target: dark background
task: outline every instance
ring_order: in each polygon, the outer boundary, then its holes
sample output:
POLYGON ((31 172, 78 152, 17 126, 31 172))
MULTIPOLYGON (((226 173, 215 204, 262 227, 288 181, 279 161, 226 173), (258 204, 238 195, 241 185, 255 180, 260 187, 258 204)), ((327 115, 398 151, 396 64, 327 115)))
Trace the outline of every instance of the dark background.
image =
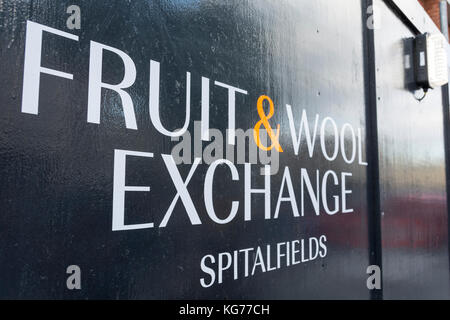
MULTIPOLYGON (((365 139, 366 102, 365 97, 362 5, 359 0, 320 1, 0 1, 0 275, 0 298, 14 299, 18 298, 197 299, 230 299, 369 298, 366 282, 366 269, 369 264, 366 167, 346 164, 341 160, 328 162, 317 152, 312 159, 302 152, 297 157, 293 153, 285 104, 291 104, 298 122, 303 108, 312 120, 317 112, 321 119, 329 115, 341 126, 348 122, 355 128, 362 127, 365 139), (280 143, 285 150, 280 159, 280 172, 272 178, 272 215, 275 209, 283 168, 289 165, 296 191, 300 186, 300 168, 307 168, 311 175, 318 169, 323 173, 329 169, 352 172, 348 185, 353 191, 348 205, 355 209, 355 213, 316 217, 307 196, 305 218, 293 218, 289 205, 283 204, 279 220, 264 220, 263 196, 252 196, 252 222, 244 222, 243 211, 244 177, 243 166, 238 166, 240 182, 231 182, 229 170, 217 169, 214 189, 217 212, 229 212, 232 200, 240 200, 239 214, 231 223, 222 226, 209 221, 203 203, 203 185, 207 165, 198 168, 188 187, 203 224, 191 226, 180 200, 166 228, 111 232, 114 148, 155 153, 154 159, 128 159, 127 185, 150 185, 151 193, 128 193, 126 197, 126 223, 160 222, 176 193, 160 154, 169 154, 175 143, 155 130, 149 119, 148 104, 149 59, 161 62, 160 105, 163 125, 172 130, 184 123, 186 70, 192 73, 191 116, 189 130, 193 133, 193 120, 200 120, 201 75, 211 79, 210 127, 224 131, 227 126, 227 91, 212 84, 216 80, 247 90, 248 96, 238 94, 236 101, 236 128, 249 129, 257 123, 256 100, 262 94, 270 95, 275 105, 275 115, 270 121, 281 125, 280 143), (321 235, 327 235, 328 254, 326 258, 234 281, 230 277, 208 289, 200 287, 200 260, 205 255, 321 235), (100 125, 86 123, 90 40, 120 49, 132 57, 137 69, 137 82, 128 90, 133 100, 139 130, 126 130, 119 96, 111 91, 103 90, 100 125), (21 113, 24 49, 27 19, 80 36, 79 42, 44 33, 41 65, 74 74, 73 81, 41 74, 39 116, 21 113), (66 267, 73 264, 81 266, 82 291, 66 289, 66 267), (66 8, 73 3, 81 7, 81 30, 68 30, 66 8)), ((116 84, 123 76, 122 60, 107 51, 104 56, 103 81, 116 84)), ((440 237, 438 260, 447 264, 446 230, 440 237)), ((446 222, 446 201, 443 197, 442 207, 437 209, 438 223, 446 222)), ((263 181, 255 167, 253 187, 262 187, 263 181)), ((443 176, 434 190, 439 197, 446 183, 443 176)), ((191 165, 179 165, 184 180, 191 165)), ((441 148, 436 163, 443 166, 441 148)), ((448 282, 440 284, 447 291, 448 282)))

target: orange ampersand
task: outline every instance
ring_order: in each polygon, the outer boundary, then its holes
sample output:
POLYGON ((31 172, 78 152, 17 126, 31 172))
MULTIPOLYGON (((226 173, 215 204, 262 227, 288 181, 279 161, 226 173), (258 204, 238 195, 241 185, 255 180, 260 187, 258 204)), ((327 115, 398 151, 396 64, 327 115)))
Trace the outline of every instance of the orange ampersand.
POLYGON ((284 152, 280 145, 278 140, 280 133, 280 124, 277 125, 277 133, 275 134, 268 121, 272 117, 274 113, 274 105, 272 100, 267 96, 263 95, 258 98, 257 105, 258 114, 261 120, 257 122, 254 128, 254 139, 257 146, 263 150, 268 151, 275 147, 278 152, 284 152), (269 147, 262 145, 260 138, 260 133, 259 133, 261 125, 264 126, 267 132, 272 143, 269 147), (263 105, 264 100, 267 100, 269 103, 269 113, 267 116, 264 112, 263 105))

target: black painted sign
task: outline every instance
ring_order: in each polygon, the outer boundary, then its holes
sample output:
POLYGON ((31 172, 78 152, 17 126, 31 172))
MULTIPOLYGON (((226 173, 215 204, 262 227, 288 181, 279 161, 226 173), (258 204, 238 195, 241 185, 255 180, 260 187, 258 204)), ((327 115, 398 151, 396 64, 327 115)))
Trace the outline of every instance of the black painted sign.
POLYGON ((362 22, 360 1, 348 1, 346 8, 326 1, 291 2, 193 1, 81 1, 76 3, 45 1, 1 1, 0 102, 2 110, 0 120, 0 223, 1 229, 0 298, 364 298, 370 296, 366 284, 368 260, 366 185, 365 114, 362 33, 362 22))

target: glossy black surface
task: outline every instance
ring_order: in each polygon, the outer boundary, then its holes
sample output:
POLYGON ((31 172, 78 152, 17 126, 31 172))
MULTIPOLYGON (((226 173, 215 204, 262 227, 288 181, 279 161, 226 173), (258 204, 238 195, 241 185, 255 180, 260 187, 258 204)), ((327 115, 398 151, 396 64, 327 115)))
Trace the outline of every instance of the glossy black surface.
POLYGON ((412 90, 409 70, 405 69, 405 56, 410 53, 407 45, 408 39, 414 36, 410 29, 393 14, 390 8, 381 1, 374 1, 379 8, 382 18, 381 28, 375 31, 375 46, 378 110, 378 130, 379 142, 381 202, 383 279, 384 286, 383 293, 385 299, 417 299, 448 298, 450 288, 448 258, 448 235, 446 190, 442 92, 440 88, 429 91, 425 99, 420 102, 415 98, 421 98, 422 92, 412 90))
MULTIPOLYGON (((285 104, 292 104, 296 120, 304 107, 312 119, 315 113, 333 117, 341 127, 346 122, 365 129, 361 7, 360 1, 290 1, 281 3, 270 1, 80 1, 82 26, 80 31, 65 28, 67 1, 1 1, 0 105, 2 110, 0 118, 1 229, 0 298, 368 298, 365 270, 368 263, 365 166, 347 165, 341 161, 329 162, 317 155, 311 160, 304 154, 298 157, 293 155, 285 104), (200 120, 200 75, 247 90, 250 94, 237 96, 236 127, 246 130, 257 124, 256 100, 262 94, 270 95, 275 105, 275 115, 271 122, 281 124, 281 143, 285 148, 280 167, 290 166, 294 184, 298 184, 300 167, 312 170, 350 170, 354 176, 347 181, 354 191, 349 202, 355 210, 354 214, 316 217, 309 203, 304 218, 293 218, 290 207, 283 205, 279 220, 263 221, 263 197, 253 197, 253 221, 244 224, 242 202, 236 220, 222 227, 207 219, 203 202, 203 182, 207 166, 200 166, 188 187, 203 223, 192 227, 180 202, 167 227, 123 232, 111 232, 111 222, 114 148, 156 153, 154 159, 130 161, 130 184, 151 186, 152 193, 130 195, 127 207, 130 224, 151 220, 158 224, 176 193, 160 155, 169 153, 174 143, 156 131, 149 120, 148 107, 149 59, 161 62, 161 111, 163 123, 169 128, 180 127, 184 120, 185 71, 192 72, 192 104, 190 130, 194 130, 192 120, 200 120), (204 289, 200 285, 200 259, 207 254, 321 235, 328 236, 328 256, 324 259, 239 280, 226 279, 223 284, 204 289), (125 129, 121 107, 102 108, 101 125, 86 123, 89 53, 90 39, 117 48, 129 54, 137 68, 137 81, 129 90, 134 103, 139 131, 125 129), (26 19, 79 35, 79 43, 44 34, 42 65, 75 74, 72 81, 42 74, 38 116, 20 113, 26 19), (69 291, 66 287, 66 266, 78 264, 82 271, 82 291, 69 291)), ((243 200, 243 182, 232 184, 229 173, 222 171, 224 183, 215 183, 216 205, 228 211, 231 199, 243 200)), ((225 130, 227 101, 226 91, 215 88, 211 98, 211 127, 225 130)), ((105 56, 103 81, 118 82, 124 73, 121 61, 111 54, 105 56)), ((272 178, 272 213, 276 203, 282 172, 272 178)), ((105 106, 118 105, 117 95, 106 90, 101 98, 105 106)), ((184 178, 191 166, 179 166, 184 178)), ((238 169, 240 177, 244 176, 242 164, 238 169)))
MULTIPOLYGON (((315 117, 332 117, 340 128, 346 123, 362 130, 363 158, 372 164, 366 157, 366 116, 368 96, 367 74, 369 59, 365 56, 363 33, 368 18, 359 0, 223 1, 80 1, 82 30, 68 30, 66 8, 73 3, 65 1, 0 1, 0 298, 113 299, 308 299, 320 298, 370 299, 366 283, 369 260, 368 182, 366 166, 345 163, 341 157, 332 162, 325 160, 316 146, 312 159, 307 155, 304 141, 299 156, 294 155, 285 104, 291 104, 297 126, 304 108, 313 127, 315 117), (185 118, 186 71, 191 72, 192 82, 190 132, 194 132, 194 121, 201 120, 201 77, 211 78, 210 127, 220 129, 223 135, 227 126, 227 92, 212 83, 219 81, 248 91, 248 95, 236 95, 236 128, 250 129, 259 121, 256 102, 260 95, 268 95, 273 100, 275 111, 270 123, 281 127, 280 142, 284 150, 280 157, 280 171, 271 178, 271 213, 275 210, 284 167, 289 166, 299 206, 300 169, 307 168, 310 174, 330 170, 352 172, 347 184, 353 191, 347 202, 353 213, 328 215, 322 210, 317 217, 307 195, 305 217, 293 217, 289 204, 282 204, 279 219, 264 220, 264 199, 262 195, 252 197, 252 221, 244 222, 244 165, 236 164, 240 182, 232 181, 230 172, 223 168, 217 169, 214 185, 214 204, 222 218, 230 209, 232 201, 240 201, 239 210, 233 222, 223 225, 212 222, 205 209, 203 186, 208 165, 200 164, 187 188, 201 220, 201 225, 191 225, 182 202, 178 202, 166 228, 157 228, 177 192, 160 154, 169 154, 176 143, 156 130, 149 117, 149 59, 161 62, 160 112, 163 124, 172 130, 182 126, 185 118), (325 258, 237 280, 227 273, 223 283, 204 289, 200 284, 200 260, 206 255, 315 236, 326 235, 328 254, 325 258), (138 130, 126 129, 119 95, 109 90, 102 90, 101 124, 87 123, 90 40, 122 50, 130 56, 137 68, 136 82, 127 91, 132 97, 138 130), (48 34, 43 36, 42 66, 74 74, 72 80, 41 74, 39 115, 21 113, 26 25, 27 20, 78 35, 79 42, 48 34), (127 231, 112 231, 114 149, 122 149, 154 153, 154 159, 132 158, 127 163, 127 185, 150 186, 151 193, 130 192, 126 197, 126 224, 154 222, 156 228, 127 231), (70 291, 66 286, 66 267, 79 264, 82 272, 82 289, 70 291)), ((446 196, 442 117, 442 98, 438 89, 419 104, 405 85, 402 39, 412 35, 404 24, 380 1, 376 1, 383 13, 383 28, 375 33, 378 124, 382 223, 384 290, 386 298, 449 297, 446 196)), ((102 81, 115 84, 123 78, 123 62, 114 54, 105 52, 102 81)), ((254 165, 252 187, 263 187, 263 178, 256 173, 261 165, 254 165)), ((184 180, 192 165, 179 165, 178 169, 184 180)), ((329 204, 337 189, 329 187, 329 204)), ((332 148, 332 139, 326 139, 326 147, 332 148)))

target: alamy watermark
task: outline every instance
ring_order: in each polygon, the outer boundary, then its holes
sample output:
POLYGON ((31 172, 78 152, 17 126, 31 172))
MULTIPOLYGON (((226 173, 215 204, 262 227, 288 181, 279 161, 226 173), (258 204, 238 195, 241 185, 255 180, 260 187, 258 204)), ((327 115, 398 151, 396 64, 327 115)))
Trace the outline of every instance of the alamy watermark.
MULTIPOLYGON (((171 154, 177 165, 182 164, 193 164, 195 159, 199 159, 198 162, 209 165, 218 160, 225 159, 236 164, 246 164, 244 163, 270 165, 270 175, 278 174, 279 166, 279 152, 274 149, 267 151, 258 147, 255 142, 255 133, 253 127, 247 130, 239 129, 234 130, 235 139, 234 144, 228 141, 229 133, 226 129, 225 139, 221 131, 217 129, 209 129, 209 141, 202 141, 201 126, 201 121, 194 121, 194 132, 193 136, 188 130, 181 136, 171 137, 171 140, 179 142, 172 148, 171 154)), ((259 140, 265 145, 271 141, 266 129, 260 129, 259 134, 259 140)), ((265 175, 265 168, 261 168, 261 175, 265 175)))
POLYGON ((81 11, 79 6, 75 5, 71 5, 67 8, 66 13, 71 15, 67 18, 66 24, 67 28, 71 30, 76 29, 81 29, 81 11))

